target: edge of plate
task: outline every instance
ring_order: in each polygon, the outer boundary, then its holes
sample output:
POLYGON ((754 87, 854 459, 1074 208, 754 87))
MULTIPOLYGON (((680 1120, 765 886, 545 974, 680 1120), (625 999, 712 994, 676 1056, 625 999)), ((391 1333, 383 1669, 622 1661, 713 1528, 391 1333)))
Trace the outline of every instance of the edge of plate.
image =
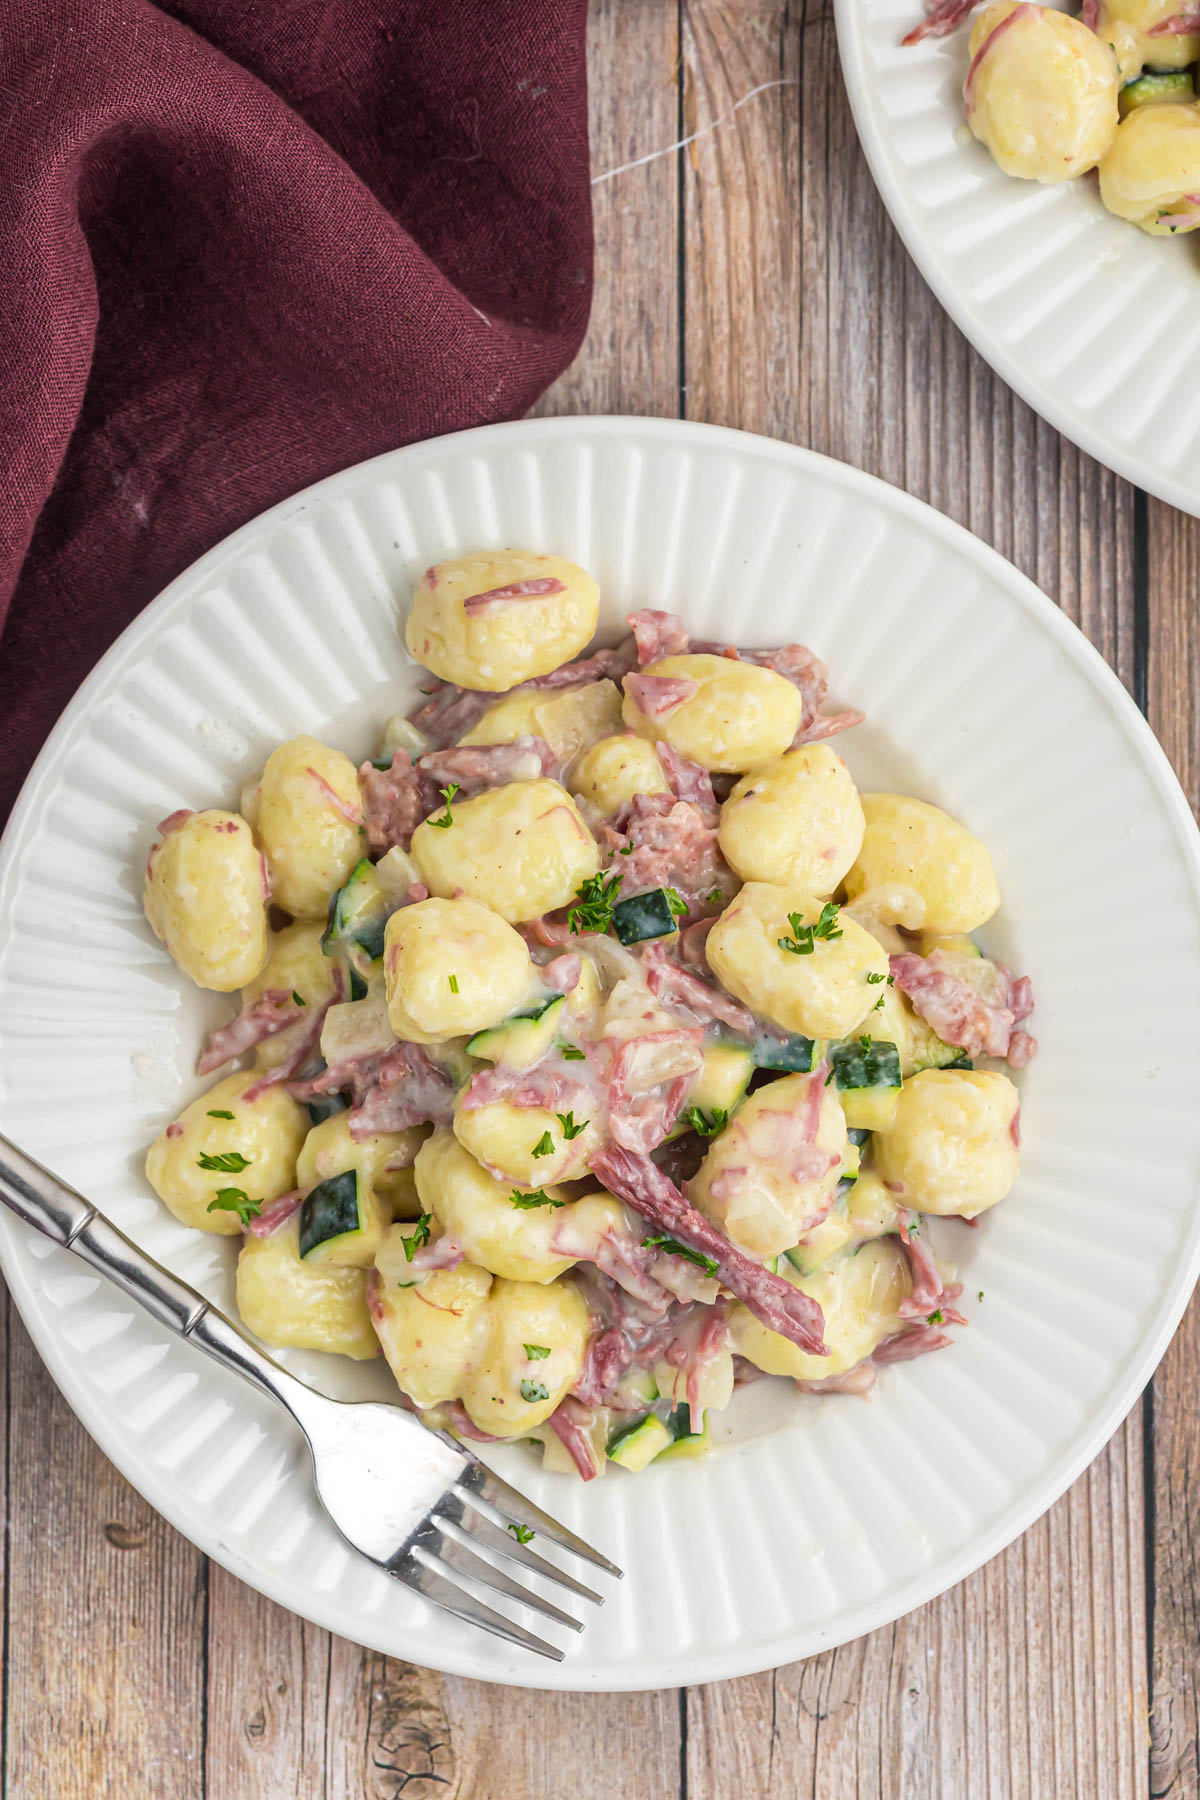
MULTIPOLYGON (((990 546, 925 502, 854 466, 791 443, 724 427, 679 420, 613 415, 571 415, 478 427, 391 450, 313 484, 232 532, 173 580, 121 633, 63 711, 29 772, 0 841, 0 914, 6 905, 25 834, 52 763, 122 652, 128 654, 162 613, 185 602, 224 562, 292 514, 374 471, 515 438, 639 435, 728 446, 746 454, 815 469, 825 477, 871 493, 880 504, 908 517, 976 561, 1053 635, 1110 703, 1119 724, 1139 752, 1177 827, 1179 845, 1200 909, 1200 830, 1163 748, 1118 677, 1075 624, 1026 576, 990 546)), ((569 1658, 558 1666, 512 1667, 481 1674, 475 1659, 444 1655, 425 1665, 441 1672, 507 1686, 586 1692, 636 1692, 736 1678, 781 1666, 844 1644, 908 1614, 949 1590, 997 1555, 1039 1519, 1079 1477, 1123 1422, 1166 1351, 1200 1276, 1200 1209, 1191 1227, 1188 1249, 1166 1291, 1155 1327, 1094 1428, 1083 1434, 1059 1476, 930 1579, 918 1577, 889 1599, 859 1608, 828 1631, 784 1637, 765 1650, 666 1663, 645 1681, 575 1672, 569 1658)), ((85 1396, 80 1404, 69 1392, 70 1369, 54 1338, 41 1339, 28 1323, 34 1292, 13 1255, 14 1243, 32 1229, 0 1208, 0 1266, 14 1304, 57 1388, 109 1461, 180 1535, 239 1579, 288 1610, 297 1611, 286 1584, 251 1563, 216 1533, 183 1526, 153 1470, 129 1462, 105 1446, 103 1410, 85 1396)), ((321 1605, 297 1615, 341 1636, 345 1623, 321 1605)), ((411 1650, 372 1632, 364 1641, 381 1653, 413 1661, 411 1650)))

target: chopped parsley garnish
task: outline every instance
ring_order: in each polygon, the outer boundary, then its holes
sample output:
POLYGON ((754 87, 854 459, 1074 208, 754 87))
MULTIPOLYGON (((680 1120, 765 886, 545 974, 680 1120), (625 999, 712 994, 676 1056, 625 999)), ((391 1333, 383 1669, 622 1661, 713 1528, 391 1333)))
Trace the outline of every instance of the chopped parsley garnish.
POLYGON ((887 978, 883 975, 877 972, 869 972, 866 976, 866 982, 869 984, 878 984, 884 982, 887 978))
POLYGON ((565 1114, 557 1114, 556 1116, 561 1126, 564 1138, 569 1142, 582 1133, 591 1121, 586 1120, 576 1125, 574 1119, 573 1110, 565 1114))
POLYGON ((244 1171, 252 1159, 245 1158, 239 1151, 217 1154, 201 1153, 197 1160, 198 1166, 204 1170, 235 1174, 244 1171))
POLYGON ((554 1145, 551 1135, 547 1129, 542 1135, 537 1144, 533 1147, 532 1154, 533 1158, 539 1158, 553 1153, 554 1145))
POLYGON ((588 933, 605 934, 611 926, 613 910, 619 894, 622 879, 620 875, 606 877, 601 873, 585 880, 576 890, 577 898, 567 909, 568 924, 573 934, 588 933))
POLYGON ((532 1541, 536 1534, 532 1529, 523 1524, 509 1522, 506 1529, 513 1534, 519 1544, 525 1545, 532 1541))
POLYGON ((843 932, 837 925, 839 910, 837 903, 830 901, 823 905, 819 919, 815 924, 805 925, 800 914, 795 912, 788 913, 788 921, 793 933, 791 938, 779 938, 777 942, 780 948, 793 954, 812 955, 817 940, 830 941, 843 937, 843 932))
POLYGON ((619 853, 624 856, 628 856, 632 854, 634 849, 633 843, 621 848, 619 853))
POLYGON ((303 1007, 307 1004, 304 999, 297 990, 293 989, 291 995, 293 1002, 298 1005, 303 1007))
POLYGON ((945 1319, 943 1310, 939 1308, 926 1317, 928 1325, 940 1325, 944 1323, 945 1319))
POLYGON ((460 784, 452 782, 446 787, 439 788, 439 792, 445 803, 446 808, 444 816, 431 818, 426 822, 437 828, 446 829, 453 824, 452 802, 460 790, 460 784))
POLYGON ((231 1120, 235 1117, 232 1111, 220 1109, 213 1109, 208 1111, 207 1116, 215 1118, 231 1120))
POLYGON ((864 1053, 869 1053, 872 1044, 872 1040, 869 1034, 865 1033, 858 1036, 858 1042, 864 1053))
POLYGON ((549 1391, 544 1383, 526 1378, 519 1383, 519 1390, 522 1398, 528 1403, 533 1403, 549 1399, 549 1391))
POLYGON ((231 1187, 219 1189, 215 1197, 207 1206, 207 1212, 224 1211, 236 1212, 244 1229, 261 1211, 262 1201, 249 1198, 243 1190, 231 1187))
POLYGON ((694 1132, 703 1137, 713 1137, 727 1125, 729 1115, 727 1109, 715 1108, 708 1115, 700 1107, 692 1106, 683 1111, 681 1118, 694 1132))
POLYGON ((715 904, 720 902, 723 897, 723 889, 718 885, 716 885, 709 890, 705 896, 705 900, 707 904, 715 904))
POLYGON ((527 1343, 523 1345, 528 1360, 542 1360, 548 1358, 550 1354, 550 1347, 527 1343))
POLYGON ((871 1010, 881 1010, 884 1004, 884 1000, 882 996, 880 996, 875 1003, 871 1010))
POLYGON ((559 1043, 558 1047, 561 1054, 565 1060, 586 1060, 584 1051, 573 1045, 565 1043, 559 1043))
POLYGON ((978 1290, 977 1298, 980 1303, 984 1300, 984 1290, 978 1290))
POLYGON ((417 1250, 428 1243, 430 1237, 431 1213, 422 1213, 417 1220, 411 1234, 404 1236, 402 1240, 407 1261, 411 1262, 417 1250))
POLYGON ((455 974, 451 973, 448 977, 449 986, 452 993, 459 994, 459 986, 457 978, 455 974))
POLYGON ((689 910, 688 904, 680 895, 674 887, 668 886, 663 889, 671 915, 676 918, 686 916, 689 910))
POLYGON ((529 1210, 540 1206, 561 1207, 565 1202, 550 1197, 544 1190, 539 1189, 526 1192, 514 1190, 510 1195, 510 1203, 515 1207, 522 1210, 529 1210))
POLYGON ((714 1277, 718 1274, 718 1264, 716 1260, 693 1249, 664 1234, 656 1234, 642 1240, 642 1247, 662 1249, 668 1254, 675 1255, 687 1260, 703 1270, 706 1275, 714 1277))
POLYGON ((920 1232, 920 1225, 918 1219, 913 1219, 908 1226, 908 1234, 910 1238, 919 1236, 920 1232))

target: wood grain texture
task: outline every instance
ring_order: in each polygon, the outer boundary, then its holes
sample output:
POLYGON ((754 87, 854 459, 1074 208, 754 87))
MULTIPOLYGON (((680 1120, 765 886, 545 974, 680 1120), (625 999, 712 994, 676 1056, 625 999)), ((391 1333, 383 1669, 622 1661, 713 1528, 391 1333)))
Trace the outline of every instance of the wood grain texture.
MULTIPOLYGON (((128 1490, 64 1407, 12 1314, 1 1487, 8 1472, 4 1774, 7 1800, 91 1800, 106 1792, 165 1800, 401 1800, 778 1800, 1197 1800, 1200 1790, 1200 1316, 1193 1310, 1141 1409, 1065 1498, 1005 1554, 912 1617, 841 1649, 767 1675, 690 1691, 631 1696, 528 1695, 440 1676, 328 1637, 210 1567, 128 1490)), ((582 354, 537 410, 682 414, 807 443, 909 489, 990 541, 1061 603, 1142 701, 1195 801, 1199 798, 1200 524, 1143 501, 1046 427, 990 373, 934 302, 887 222, 855 140, 824 0, 596 0, 590 42, 593 170, 600 176, 696 132, 696 141, 594 186, 598 275, 591 327, 582 354)))
POLYGON ((5 1792, 13 1800, 93 1800, 94 1796, 152 1794, 155 1800, 194 1800, 202 1792, 206 1561, 139 1498, 103 1457, 55 1389, 14 1310, 11 1314, 8 1384, 10 1467, 8 1523, 9 1565, 6 1599, 7 1699, 5 1714, 5 1792))
MULTIPOLYGON (((1190 1800, 1200 1792, 1200 1353, 1200 1306, 1194 1301, 1155 1379, 1153 1391, 1154 1458, 1149 1472, 1154 1500, 1150 1792, 1163 1800, 1190 1800)), ((1147 592, 1147 711, 1195 810, 1200 806, 1200 525, 1156 501, 1148 505, 1147 592)))

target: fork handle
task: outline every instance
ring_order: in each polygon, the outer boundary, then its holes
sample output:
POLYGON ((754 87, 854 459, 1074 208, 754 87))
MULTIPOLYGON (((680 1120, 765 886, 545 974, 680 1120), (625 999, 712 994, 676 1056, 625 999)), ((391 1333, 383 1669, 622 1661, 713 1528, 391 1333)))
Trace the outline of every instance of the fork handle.
POLYGON ((146 1254, 81 1195, 0 1135, 0 1201, 30 1226, 101 1273, 176 1334, 193 1344, 279 1401, 298 1419, 305 1400, 317 1397, 266 1354, 201 1294, 146 1254))

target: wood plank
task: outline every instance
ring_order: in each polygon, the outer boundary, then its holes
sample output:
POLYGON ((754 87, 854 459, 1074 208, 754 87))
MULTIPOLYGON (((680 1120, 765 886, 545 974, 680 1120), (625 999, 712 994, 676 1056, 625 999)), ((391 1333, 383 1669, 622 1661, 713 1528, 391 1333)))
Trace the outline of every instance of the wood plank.
POLYGON ((22 1800, 94 1800, 97 1795, 154 1794, 154 1800, 198 1800, 203 1780, 205 1560, 157 1516, 106 1461, 60 1396, 12 1308, 8 1378, 10 1455, 5 1774, 7 1795, 22 1800))
POLYGON ((330 1659, 330 1636, 248 1588, 216 1564, 210 1564, 207 1651, 207 1692, 206 1793, 213 1800, 326 1800, 327 1786, 326 1704, 330 1659))
MULTIPOLYGON (((689 119, 717 119, 760 84, 781 80, 692 147, 684 188, 686 415, 789 437, 879 474, 931 502, 997 546, 1065 606, 1132 687, 1135 679, 1134 509, 1131 491, 1047 428, 990 373, 934 302, 887 222, 853 135, 828 17, 775 0, 691 0, 685 11, 684 61, 689 119)), ((936 1603, 859 1643, 771 1675, 694 1691, 688 1697, 688 1794, 817 1793, 825 1800, 1040 1795, 1125 1798, 1146 1793, 1141 1418, 1136 1413, 1077 1487, 1010 1551, 936 1603)))
MULTIPOLYGON (((1155 1379, 1153 1391, 1154 1508, 1150 1789, 1160 1800, 1191 1800, 1200 1790, 1200 1494, 1200 1306, 1194 1301, 1155 1379)), ((1197 670, 1200 666, 1200 523, 1152 500, 1148 508, 1148 715, 1195 809, 1200 808, 1200 710, 1197 706, 1197 670)))

